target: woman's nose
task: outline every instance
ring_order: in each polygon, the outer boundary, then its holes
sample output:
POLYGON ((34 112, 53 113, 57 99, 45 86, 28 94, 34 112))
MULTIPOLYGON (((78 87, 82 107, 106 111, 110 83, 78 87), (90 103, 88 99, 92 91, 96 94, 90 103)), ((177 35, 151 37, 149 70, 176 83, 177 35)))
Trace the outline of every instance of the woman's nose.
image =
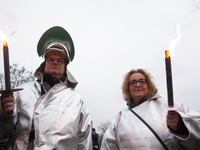
POLYGON ((136 82, 136 87, 139 86, 141 86, 139 82, 136 82))

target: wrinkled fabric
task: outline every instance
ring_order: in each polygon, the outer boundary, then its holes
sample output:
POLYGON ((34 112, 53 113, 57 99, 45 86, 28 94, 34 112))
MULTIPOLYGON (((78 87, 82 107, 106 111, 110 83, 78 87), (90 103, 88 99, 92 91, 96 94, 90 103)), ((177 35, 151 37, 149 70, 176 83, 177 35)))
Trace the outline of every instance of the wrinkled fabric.
POLYGON ((19 87, 24 89, 24 90, 14 93, 15 101, 15 109, 12 114, 8 114, 4 113, 0 106, 0 142, 3 142, 9 139, 8 144, 8 149, 26 150, 29 142, 29 136, 31 129, 32 123, 34 123, 35 135, 34 145, 34 149, 41 150, 48 150, 52 149, 65 150, 92 150, 92 141, 90 123, 90 118, 89 113, 80 94, 74 89, 68 87, 68 81, 63 82, 55 85, 45 94, 41 96, 40 94, 41 90, 41 84, 37 81, 25 84, 19 87))
MULTIPOLYGON (((189 131, 189 135, 180 135, 175 133, 171 133, 167 126, 166 121, 167 110, 164 109, 160 106, 164 103, 160 96, 158 94, 139 105, 133 108, 132 109, 150 125, 163 141, 169 150, 200 150, 200 133, 199 135, 200 127, 200 113, 198 113, 188 109, 185 105, 181 105, 181 107, 178 112, 182 118, 185 125, 189 131)), ((164 149, 161 144, 155 136, 144 123, 133 114, 129 109, 130 108, 126 108, 121 111, 118 114, 113 120, 111 124, 105 133, 102 141, 101 150, 149 150, 151 149, 156 150, 160 150, 164 149)))

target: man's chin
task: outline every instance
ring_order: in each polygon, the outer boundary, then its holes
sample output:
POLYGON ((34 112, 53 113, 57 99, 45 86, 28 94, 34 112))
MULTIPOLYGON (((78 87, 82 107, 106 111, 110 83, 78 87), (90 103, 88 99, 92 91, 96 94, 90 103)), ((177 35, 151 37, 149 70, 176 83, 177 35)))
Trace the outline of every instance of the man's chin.
POLYGON ((51 78, 58 79, 62 77, 60 74, 53 72, 52 72, 49 74, 53 77, 51 78))

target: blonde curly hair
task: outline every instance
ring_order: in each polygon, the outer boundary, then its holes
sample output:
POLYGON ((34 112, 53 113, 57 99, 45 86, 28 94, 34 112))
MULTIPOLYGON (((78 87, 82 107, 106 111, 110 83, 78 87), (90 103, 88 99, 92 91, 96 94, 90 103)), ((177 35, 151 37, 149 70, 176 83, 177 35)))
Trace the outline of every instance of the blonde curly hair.
POLYGON ((149 93, 148 91, 147 99, 148 99, 154 96, 157 92, 157 88, 153 81, 153 76, 145 70, 143 69, 133 69, 131 70, 124 76, 124 80, 122 84, 122 92, 124 100, 128 103, 130 103, 131 99, 132 99, 129 89, 129 79, 132 74, 136 73, 140 73, 144 75, 146 79, 148 88, 149 93))

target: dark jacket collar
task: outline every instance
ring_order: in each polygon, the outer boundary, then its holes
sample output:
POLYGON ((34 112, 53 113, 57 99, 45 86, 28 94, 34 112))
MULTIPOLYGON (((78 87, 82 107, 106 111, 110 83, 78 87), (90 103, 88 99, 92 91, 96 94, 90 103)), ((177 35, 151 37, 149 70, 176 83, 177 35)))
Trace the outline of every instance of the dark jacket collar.
MULTIPOLYGON (((127 105, 131 108, 133 108, 137 106, 133 101, 131 98, 130 103, 127 103, 127 105)), ((139 105, 147 100, 147 96, 145 97, 139 101, 139 105)))
POLYGON ((52 87, 56 84, 63 82, 66 78, 66 76, 60 77, 62 78, 56 79, 57 80, 53 81, 51 75, 46 73, 44 73, 44 77, 43 80, 44 80, 52 87))
MULTIPOLYGON (((159 99, 157 98, 161 98, 161 97, 158 92, 153 96, 154 97, 148 98, 149 101, 159 99)), ((127 105, 131 108, 133 108, 137 106, 137 104, 136 106, 131 98, 130 102, 127 103, 127 105)), ((147 97, 148 96, 144 97, 144 98, 140 100, 139 105, 146 101, 147 101, 147 97)))
POLYGON ((58 84, 64 82, 66 79, 66 77, 64 76, 60 78, 55 80, 55 81, 52 80, 52 76, 50 74, 44 73, 43 77, 43 81, 40 83, 42 83, 41 86, 41 95, 45 94, 50 89, 56 84, 58 84))

